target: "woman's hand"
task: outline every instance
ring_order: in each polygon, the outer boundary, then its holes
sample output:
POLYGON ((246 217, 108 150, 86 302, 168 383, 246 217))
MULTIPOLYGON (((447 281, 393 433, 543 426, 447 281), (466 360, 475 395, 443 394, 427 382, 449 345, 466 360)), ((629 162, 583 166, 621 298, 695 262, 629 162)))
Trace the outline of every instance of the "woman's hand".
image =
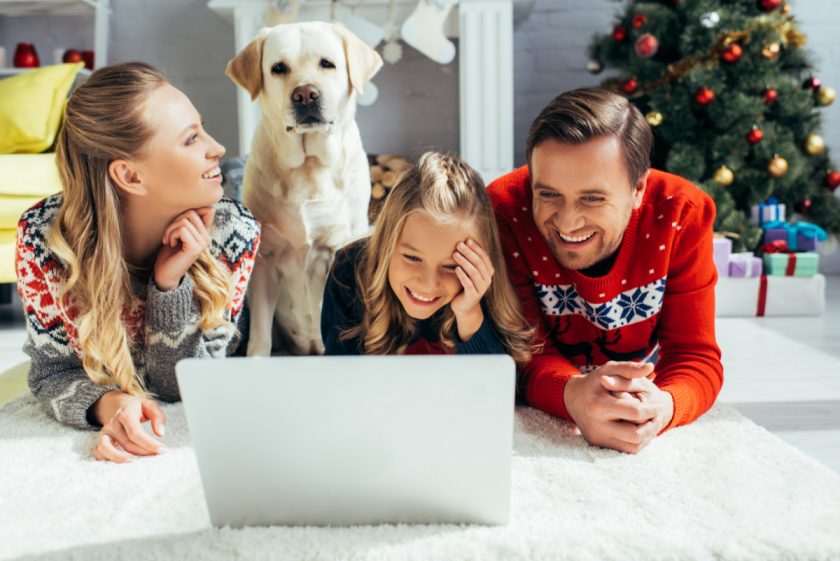
POLYGON ((94 404, 94 415, 99 423, 103 425, 92 454, 96 460, 123 463, 139 456, 155 455, 164 450, 163 444, 147 433, 141 425, 150 420, 154 433, 159 437, 163 437, 165 432, 165 415, 155 400, 136 397, 122 392, 114 391, 105 394, 94 404))
POLYGON ((479 330, 484 319, 481 303, 482 298, 491 285, 494 269, 487 253, 475 241, 470 239, 465 242, 458 242, 453 257, 458 266, 455 270, 463 288, 462 292, 452 300, 451 307, 456 317, 458 333, 461 341, 466 342, 479 330))
POLYGON ((158 254, 154 267, 154 281, 159 290, 165 292, 177 288, 184 276, 205 249, 209 247, 212 241, 210 230, 213 223, 215 210, 211 207, 187 210, 175 218, 165 231, 162 241, 163 245, 158 254))

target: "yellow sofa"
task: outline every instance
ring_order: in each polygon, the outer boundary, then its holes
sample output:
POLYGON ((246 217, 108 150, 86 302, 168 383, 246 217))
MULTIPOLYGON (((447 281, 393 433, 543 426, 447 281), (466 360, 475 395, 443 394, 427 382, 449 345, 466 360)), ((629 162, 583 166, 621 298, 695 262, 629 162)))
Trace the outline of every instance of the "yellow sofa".
POLYGON ((14 262, 17 224, 21 214, 40 200, 61 190, 61 186, 53 153, 44 153, 40 154, 0 154, 0 283, 16 283, 16 276, 14 262))

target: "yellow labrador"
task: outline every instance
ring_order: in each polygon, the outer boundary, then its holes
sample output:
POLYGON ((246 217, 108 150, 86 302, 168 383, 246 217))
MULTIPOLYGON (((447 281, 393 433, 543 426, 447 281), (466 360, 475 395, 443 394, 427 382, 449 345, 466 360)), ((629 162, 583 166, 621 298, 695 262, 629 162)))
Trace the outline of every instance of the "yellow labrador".
POLYGON ((244 202, 262 223, 262 243, 247 295, 251 317, 248 356, 267 356, 271 352, 273 318, 278 323, 293 354, 323 353, 323 344, 320 335, 320 311, 325 281, 337 249, 368 232, 367 211, 370 194, 369 168, 355 119, 357 94, 383 64, 378 54, 340 24, 306 22, 265 28, 227 65, 226 74, 261 104, 262 116, 254 137, 243 180, 244 202))

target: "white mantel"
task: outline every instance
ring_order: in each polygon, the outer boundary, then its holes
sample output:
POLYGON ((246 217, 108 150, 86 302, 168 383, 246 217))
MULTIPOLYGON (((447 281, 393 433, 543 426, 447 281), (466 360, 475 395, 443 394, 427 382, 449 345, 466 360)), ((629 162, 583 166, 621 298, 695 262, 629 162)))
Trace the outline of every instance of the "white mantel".
MULTIPOLYGON (((488 182, 513 169, 513 7, 530 4, 533 0, 460 0, 453 10, 446 27, 447 35, 459 38, 460 150, 462 155, 488 182)), ((210 0, 207 6, 233 23, 235 31, 235 47, 237 52, 244 48, 263 26, 271 2, 267 0, 210 0)), ((252 102, 247 92, 239 88, 237 95, 239 122, 240 154, 247 154, 260 116, 258 102, 252 102)), ((332 0, 301 0, 297 21, 330 20, 332 0)), ((385 25, 388 18, 388 0, 365 0, 353 13, 380 25, 385 25)), ((399 26, 416 6, 416 0, 397 0, 397 21, 399 26)), ((339 17, 348 10, 341 3, 336 3, 336 13, 339 17)))

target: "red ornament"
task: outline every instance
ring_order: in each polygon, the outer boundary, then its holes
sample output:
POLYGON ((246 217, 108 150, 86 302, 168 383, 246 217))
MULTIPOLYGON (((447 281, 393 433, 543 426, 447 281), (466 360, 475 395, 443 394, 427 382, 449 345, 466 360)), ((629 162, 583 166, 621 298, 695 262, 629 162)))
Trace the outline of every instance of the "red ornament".
POLYGON ((773 88, 767 87, 762 92, 762 98, 765 104, 769 105, 775 103, 778 98, 778 92, 773 88))
POLYGON ((632 27, 635 29, 639 29, 647 23, 647 17, 643 14, 636 14, 632 20, 632 27))
POLYGON ((94 51, 90 50, 85 50, 80 53, 83 61, 84 60, 85 68, 89 70, 94 70, 94 64, 95 58, 94 51))
POLYGON ((13 66, 19 68, 32 68, 39 67, 40 65, 39 57, 33 44, 29 43, 18 43, 15 52, 13 60, 13 66))
POLYGON ((630 94, 635 93, 638 88, 638 81, 634 78, 630 77, 621 84, 621 88, 625 93, 630 94))
POLYGON ((75 49, 69 49, 64 52, 62 59, 62 63, 73 63, 83 61, 81 52, 75 49))
POLYGON ((709 105, 713 101, 715 97, 715 93, 711 88, 705 87, 701 87, 696 90, 694 97, 696 103, 702 106, 709 105))
POLYGON ((812 205, 812 201, 810 198, 806 198, 799 206, 798 210, 801 214, 805 215, 809 215, 812 205))
POLYGON ((656 37, 649 33, 645 33, 636 40, 634 47, 636 54, 642 58, 649 58, 655 55, 658 50, 659 45, 656 37))
POLYGON ((840 172, 829 170, 826 175, 826 185, 832 193, 840 184, 840 172))
POLYGON ((627 37, 627 28, 622 25, 617 25, 613 28, 612 35, 613 39, 618 42, 623 42, 627 37))
POLYGON ((768 13, 773 11, 781 6, 783 0, 759 0, 759 7, 763 12, 768 13))
POLYGON ((733 63, 738 61, 743 55, 743 50, 741 46, 737 43, 733 43, 725 48, 721 56, 723 60, 729 63, 733 63))
POLYGON ((815 91, 819 89, 821 85, 821 83, 819 79, 813 76, 811 76, 803 82, 803 89, 807 89, 809 88, 815 91))
POLYGON ((752 144, 757 144, 763 139, 764 135, 763 131, 760 130, 756 124, 746 136, 747 140, 752 144))

